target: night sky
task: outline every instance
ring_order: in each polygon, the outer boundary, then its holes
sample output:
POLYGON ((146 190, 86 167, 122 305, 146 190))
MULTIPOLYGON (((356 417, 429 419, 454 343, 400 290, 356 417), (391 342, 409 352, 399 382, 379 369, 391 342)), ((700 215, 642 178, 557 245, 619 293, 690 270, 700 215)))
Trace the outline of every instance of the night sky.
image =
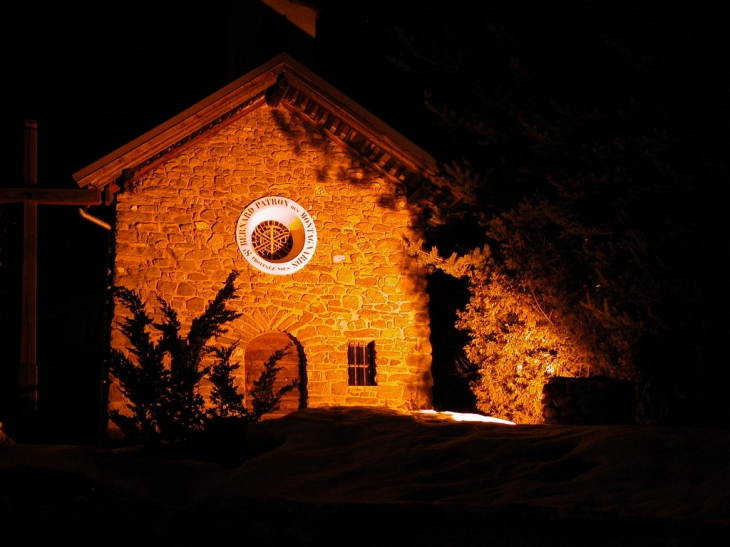
MULTIPOLYGON (((13 187, 22 184, 22 119, 36 118, 39 126, 39 184, 44 187, 75 188, 72 174, 173 116, 284 50, 438 158, 454 153, 440 139, 423 104, 423 81, 387 62, 394 43, 388 28, 397 25, 438 25, 432 9, 426 17, 415 2, 370 1, 344 7, 345 2, 322 0, 311 3, 323 6, 315 42, 257 1, 239 3, 212 1, 160 6, 146 2, 68 2, 52 4, 33 1, 10 3, 0 16, 0 64, 2 71, 4 106, 0 112, 0 186, 13 187)), ((50 440, 87 441, 94 438, 99 410, 98 390, 103 342, 108 233, 80 218, 75 207, 40 207, 39 304, 39 363, 41 378, 41 411, 48 416, 46 428, 50 440)), ((714 40, 721 23, 710 3, 699 3, 697 9, 683 15, 656 12, 656 19, 625 21, 627 29, 635 24, 637 36, 656 35, 662 46, 673 49, 665 62, 671 84, 682 83, 678 97, 699 93, 712 105, 727 97, 727 65, 714 40), (672 62, 685 74, 673 72, 672 62)), ((7 361, 16 358, 13 318, 17 312, 17 293, 11 288, 19 279, 16 249, 11 242, 4 267, 4 299, 0 358, 7 361)), ((710 131, 711 136, 727 126, 727 105, 710 131)), ((19 235, 18 214, 9 208, 9 232, 19 235)), ((88 212, 109 221, 111 208, 95 207, 88 212)), ((480 48, 479 37, 465 35, 464 48, 480 48)), ((3 396, 11 379, 6 366, 0 370, 3 396)), ((706 109, 696 113, 688 106, 686 117, 707 116, 706 109)), ((462 3, 443 3, 443 10, 459 10, 462 3)))

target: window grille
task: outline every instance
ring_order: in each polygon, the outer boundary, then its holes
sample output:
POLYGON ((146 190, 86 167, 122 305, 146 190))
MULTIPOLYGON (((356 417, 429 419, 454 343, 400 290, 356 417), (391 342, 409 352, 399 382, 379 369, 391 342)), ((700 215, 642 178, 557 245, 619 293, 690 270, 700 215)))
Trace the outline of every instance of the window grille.
POLYGON ((375 386, 375 359, 374 342, 365 343, 361 342, 352 342, 348 344, 348 386, 375 386))

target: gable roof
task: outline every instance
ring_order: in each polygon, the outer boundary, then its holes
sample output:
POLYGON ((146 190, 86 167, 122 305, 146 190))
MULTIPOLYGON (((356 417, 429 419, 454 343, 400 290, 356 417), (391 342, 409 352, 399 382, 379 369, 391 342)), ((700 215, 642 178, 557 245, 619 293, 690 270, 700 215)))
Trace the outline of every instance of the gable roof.
POLYGON ((105 203, 110 204, 114 193, 127 187, 136 178, 181 149, 205 137, 207 133, 233 121, 264 104, 292 112, 396 184, 412 203, 434 202, 443 207, 460 201, 447 187, 435 184, 437 165, 433 157, 286 54, 281 54, 126 145, 114 151, 73 175, 79 186, 105 190, 105 203))

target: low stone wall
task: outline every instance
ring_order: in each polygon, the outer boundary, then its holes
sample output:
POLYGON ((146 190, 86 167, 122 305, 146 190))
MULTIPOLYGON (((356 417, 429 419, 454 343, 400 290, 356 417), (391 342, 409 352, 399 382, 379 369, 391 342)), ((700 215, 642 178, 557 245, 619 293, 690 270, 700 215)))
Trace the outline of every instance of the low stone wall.
POLYGON ((543 389, 543 416, 546 424, 577 425, 590 425, 634 423, 635 415, 634 391, 632 383, 603 377, 575 378, 555 377, 548 380, 543 389))

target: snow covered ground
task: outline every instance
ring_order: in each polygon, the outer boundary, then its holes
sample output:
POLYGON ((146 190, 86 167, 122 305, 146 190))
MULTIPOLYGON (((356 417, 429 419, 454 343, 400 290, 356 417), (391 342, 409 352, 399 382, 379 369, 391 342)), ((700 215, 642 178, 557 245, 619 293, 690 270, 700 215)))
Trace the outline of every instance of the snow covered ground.
POLYGON ((184 458, 170 452, 152 455, 129 449, 103 450, 79 446, 0 445, 0 522, 5 538, 20 534, 31 544, 72 541, 76 544, 185 544, 237 542, 246 545, 439 545, 721 545, 730 540, 730 432, 667 427, 617 426, 583 427, 510 425, 459 420, 462 415, 407 413, 381 409, 335 408, 310 409, 249 426, 246 446, 250 457, 241 462, 207 462, 184 458))

